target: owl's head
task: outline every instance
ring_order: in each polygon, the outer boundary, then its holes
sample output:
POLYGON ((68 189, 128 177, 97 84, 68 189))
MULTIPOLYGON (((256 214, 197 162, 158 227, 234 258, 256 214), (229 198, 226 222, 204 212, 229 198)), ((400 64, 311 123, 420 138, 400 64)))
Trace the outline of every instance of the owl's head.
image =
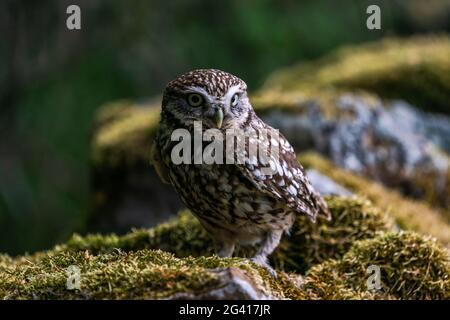
POLYGON ((247 86, 245 82, 234 75, 215 69, 200 69, 191 71, 180 76, 168 84, 164 92, 162 107, 164 114, 181 125, 188 127, 192 125, 194 121, 202 121, 203 128, 221 128, 240 127, 246 120, 252 110, 247 94, 247 86))

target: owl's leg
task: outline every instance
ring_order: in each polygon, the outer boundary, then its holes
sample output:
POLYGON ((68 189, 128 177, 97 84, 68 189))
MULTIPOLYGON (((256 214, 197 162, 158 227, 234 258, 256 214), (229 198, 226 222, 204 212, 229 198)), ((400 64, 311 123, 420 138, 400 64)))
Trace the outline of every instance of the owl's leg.
POLYGON ((219 243, 219 241, 217 241, 217 246, 218 244, 219 250, 217 251, 217 255, 221 257, 231 257, 233 254, 235 247, 235 243, 233 242, 223 242, 223 241, 219 243))
POLYGON ((276 248, 279 245, 283 232, 282 230, 278 230, 267 233, 254 257, 252 259, 253 262, 260 266, 264 267, 272 276, 276 277, 276 271, 271 267, 267 261, 267 256, 271 254, 276 248))

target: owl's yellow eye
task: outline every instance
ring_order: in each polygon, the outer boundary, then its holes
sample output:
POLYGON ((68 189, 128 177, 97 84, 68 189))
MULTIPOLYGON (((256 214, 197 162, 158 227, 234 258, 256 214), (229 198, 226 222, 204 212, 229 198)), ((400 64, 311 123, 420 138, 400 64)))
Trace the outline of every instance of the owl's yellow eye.
POLYGON ((202 95, 195 93, 193 93, 188 95, 187 100, 190 106, 195 107, 197 107, 203 104, 203 100, 204 100, 202 95))
POLYGON ((230 103, 232 107, 236 106, 238 104, 239 96, 236 92, 232 97, 231 99, 231 103, 230 103))

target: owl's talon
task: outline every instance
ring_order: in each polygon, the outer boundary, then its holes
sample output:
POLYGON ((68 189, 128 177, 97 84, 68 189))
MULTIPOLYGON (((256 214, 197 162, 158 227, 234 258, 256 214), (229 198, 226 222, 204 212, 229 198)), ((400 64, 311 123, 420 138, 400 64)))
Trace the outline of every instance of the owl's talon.
POLYGON ((269 264, 266 260, 260 257, 255 257, 250 260, 259 266, 265 269, 273 278, 277 278, 277 273, 269 264))

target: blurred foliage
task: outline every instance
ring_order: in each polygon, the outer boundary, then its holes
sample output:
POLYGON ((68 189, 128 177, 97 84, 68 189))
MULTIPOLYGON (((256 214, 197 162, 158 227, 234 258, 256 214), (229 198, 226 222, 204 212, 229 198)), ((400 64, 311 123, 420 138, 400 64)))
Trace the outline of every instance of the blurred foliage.
POLYGON ((97 55, 66 74, 57 74, 47 81, 31 85, 23 94, 17 104, 14 141, 5 142, 11 149, 5 154, 0 167, 0 193, 2 197, 0 208, 0 251, 10 250, 11 246, 23 250, 34 250, 66 238, 75 230, 82 230, 87 211, 86 207, 89 199, 89 148, 91 119, 98 105, 115 98, 130 94, 131 90, 129 84, 118 74, 109 56, 97 55), (16 147, 19 156, 12 153, 16 147), (95 94, 91 93, 94 87, 95 94))
POLYGON ((389 35, 408 35, 419 32, 441 32, 450 30, 448 15, 450 6, 448 1, 429 1, 425 7, 419 0, 403 1, 338 1, 313 0, 211 1, 195 0, 153 1, 61 0, 25 1, 8 0, 0 2, 0 32, 3 36, 0 45, 0 172, 0 251, 15 253, 47 247, 56 241, 65 238, 74 230, 82 231, 84 218, 88 211, 89 131, 95 109, 107 101, 125 98, 147 97, 161 92, 166 82, 181 72, 198 67, 215 67, 234 73, 246 80, 252 89, 257 89, 268 73, 280 67, 317 57, 342 44, 365 42, 389 35), (365 26, 365 10, 369 4, 379 4, 382 10, 382 31, 368 31, 365 26), (82 10, 82 31, 68 31, 65 26, 65 9, 70 4, 79 4, 82 10))

